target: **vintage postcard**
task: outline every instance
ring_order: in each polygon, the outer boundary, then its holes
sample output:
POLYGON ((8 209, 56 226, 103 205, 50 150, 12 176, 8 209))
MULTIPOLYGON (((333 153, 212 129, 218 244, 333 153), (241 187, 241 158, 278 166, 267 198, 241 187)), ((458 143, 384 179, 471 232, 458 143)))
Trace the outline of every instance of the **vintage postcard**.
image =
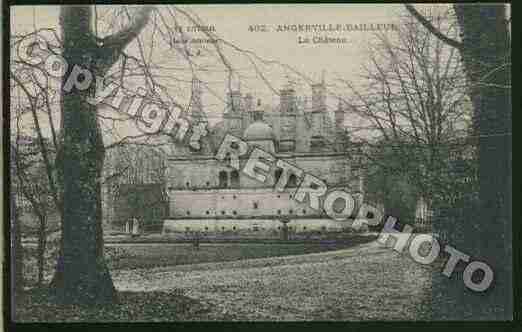
POLYGON ((4 146, 10 162, 10 230, 8 316, 12 322, 323 321, 374 321, 513 320, 512 272, 511 10, 508 4, 264 4, 168 5, 13 5, 9 7, 9 81, 4 83, 9 105, 10 139, 4 146))

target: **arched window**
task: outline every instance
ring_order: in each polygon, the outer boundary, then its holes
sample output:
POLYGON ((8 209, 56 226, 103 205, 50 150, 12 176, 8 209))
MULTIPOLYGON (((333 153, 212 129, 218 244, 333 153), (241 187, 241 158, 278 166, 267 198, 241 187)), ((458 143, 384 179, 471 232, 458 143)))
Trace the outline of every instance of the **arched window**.
POLYGON ((228 186, 228 177, 227 172, 223 171, 220 171, 219 174, 219 188, 227 188, 228 186))
POLYGON ((297 187, 297 178, 295 174, 290 174, 288 182, 288 187, 293 188, 297 187))
POLYGON ((239 172, 237 170, 233 170, 231 173, 231 187, 234 188, 239 188, 239 172))
POLYGON ((274 175, 275 181, 276 184, 279 180, 282 174, 283 170, 281 169, 277 169, 275 172, 275 177, 274 175))

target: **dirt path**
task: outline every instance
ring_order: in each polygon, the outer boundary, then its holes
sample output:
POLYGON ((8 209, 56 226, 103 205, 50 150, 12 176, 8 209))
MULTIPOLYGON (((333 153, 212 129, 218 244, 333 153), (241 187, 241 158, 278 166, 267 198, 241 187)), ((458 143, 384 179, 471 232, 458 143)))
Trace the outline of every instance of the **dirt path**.
POLYGON ((390 249, 381 247, 378 243, 372 242, 349 249, 305 255, 257 259, 219 263, 209 263, 150 269, 112 271, 117 289, 124 291, 147 291, 178 290, 190 297, 209 305, 215 311, 214 315, 241 320, 393 320, 428 319, 431 280, 429 268, 418 265, 406 256, 402 256, 390 249))

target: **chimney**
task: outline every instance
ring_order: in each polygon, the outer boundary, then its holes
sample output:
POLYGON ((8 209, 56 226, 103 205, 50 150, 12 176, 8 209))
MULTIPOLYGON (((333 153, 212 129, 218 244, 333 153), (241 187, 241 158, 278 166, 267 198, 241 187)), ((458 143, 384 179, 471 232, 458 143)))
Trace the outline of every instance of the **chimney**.
POLYGON ((295 90, 291 88, 288 88, 280 90, 280 112, 283 113, 290 113, 295 112, 296 108, 296 103, 295 90))
POLYGON ((325 112, 326 110, 326 89, 324 83, 320 83, 312 85, 312 112, 325 112))
POLYGON ((240 112, 241 108, 241 95, 240 91, 235 90, 228 93, 228 98, 227 102, 228 110, 232 112, 240 112))
POLYGON ((254 108, 253 109, 254 104, 253 103, 253 96, 249 93, 248 92, 244 98, 244 107, 246 112, 252 112, 254 108))
POLYGON ((253 120, 256 121, 263 121, 263 111, 260 98, 259 100, 258 98, 257 105, 257 106, 253 114, 253 120))
POLYGON ((197 119, 200 121, 204 118, 204 114, 202 102, 202 94, 201 83, 197 78, 193 78, 192 81, 191 104, 191 116, 193 119, 197 119))
POLYGON ((338 131, 342 131, 344 130, 344 126, 346 103, 340 99, 339 100, 338 107, 336 111, 334 112, 335 114, 335 126, 338 131))

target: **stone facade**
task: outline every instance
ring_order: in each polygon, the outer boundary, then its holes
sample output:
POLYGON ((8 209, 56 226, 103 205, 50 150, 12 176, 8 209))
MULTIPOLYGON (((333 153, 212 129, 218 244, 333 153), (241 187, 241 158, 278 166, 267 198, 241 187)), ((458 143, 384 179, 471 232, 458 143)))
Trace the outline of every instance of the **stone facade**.
MULTIPOLYGON (((284 192, 278 192, 273 189, 281 171, 274 165, 266 174, 268 179, 262 183, 232 168, 226 163, 216 160, 214 156, 225 135, 231 134, 248 142, 250 146, 257 146, 270 153, 277 159, 283 160, 322 180, 331 188, 340 188, 352 193, 362 193, 360 177, 352 171, 349 141, 344 129, 344 108, 341 102, 335 112, 335 122, 331 118, 326 106, 326 91, 324 83, 312 85, 311 106, 305 101, 309 98, 298 98, 292 88, 286 88, 280 91, 280 103, 274 106, 264 105, 259 99, 255 104, 251 93, 243 95, 237 90, 229 93, 222 121, 210 129, 210 133, 205 139, 210 141, 204 145, 214 147, 209 151, 192 153, 185 151, 169 158, 166 177, 167 189, 169 197, 169 216, 164 225, 164 232, 194 231, 209 232, 252 230, 256 228, 274 230, 282 226, 280 220, 290 220, 289 224, 296 232, 341 229, 342 225, 328 219, 324 212, 314 210, 305 203, 296 202, 292 197, 301 180, 293 177, 284 192)), ((245 165, 246 160, 240 160, 240 169, 245 165)))

